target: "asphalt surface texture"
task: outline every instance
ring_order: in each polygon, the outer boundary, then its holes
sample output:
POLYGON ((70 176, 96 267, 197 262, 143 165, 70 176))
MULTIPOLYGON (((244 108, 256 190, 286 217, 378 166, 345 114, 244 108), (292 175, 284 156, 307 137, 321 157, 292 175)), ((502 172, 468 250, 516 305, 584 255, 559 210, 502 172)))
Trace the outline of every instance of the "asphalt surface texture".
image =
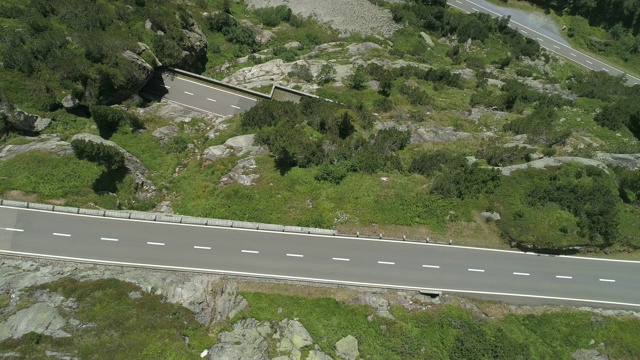
POLYGON ((640 79, 627 74, 620 70, 605 63, 580 52, 572 48, 561 35, 552 23, 538 14, 530 14, 520 10, 500 7, 485 1, 479 0, 447 0, 448 4, 453 7, 468 13, 482 12, 487 13, 493 16, 511 16, 510 27, 516 29, 526 36, 538 41, 539 44, 546 49, 594 71, 605 71, 611 75, 618 76, 622 75, 626 76, 628 85, 636 85, 640 84, 640 79))
POLYGON ((545 304, 545 299, 582 304, 599 304, 623 308, 640 309, 640 263, 559 256, 550 256, 517 252, 399 241, 313 235, 138 221, 66 214, 42 211, 0 207, 0 253, 19 255, 33 255, 68 260, 220 273, 352 285, 449 292, 492 296, 535 299, 545 304))
POLYGON ((244 112, 256 105, 259 100, 255 97, 218 86, 208 84, 204 82, 182 76, 175 76, 170 73, 167 72, 154 76, 145 87, 143 91, 147 94, 158 99, 163 98, 171 102, 197 110, 222 116, 230 116, 244 112))

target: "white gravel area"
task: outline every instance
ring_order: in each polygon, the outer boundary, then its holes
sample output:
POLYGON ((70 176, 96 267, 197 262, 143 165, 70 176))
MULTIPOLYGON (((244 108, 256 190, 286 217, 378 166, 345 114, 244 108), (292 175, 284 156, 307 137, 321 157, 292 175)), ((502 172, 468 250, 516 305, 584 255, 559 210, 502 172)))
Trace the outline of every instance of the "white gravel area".
POLYGON ((367 0, 245 0, 246 4, 250 7, 260 8, 287 5, 296 14, 302 15, 304 17, 311 16, 320 22, 328 24, 345 35, 355 33, 359 33, 363 35, 378 35, 386 37, 390 37, 400 26, 393 21, 390 11, 374 5, 367 0))

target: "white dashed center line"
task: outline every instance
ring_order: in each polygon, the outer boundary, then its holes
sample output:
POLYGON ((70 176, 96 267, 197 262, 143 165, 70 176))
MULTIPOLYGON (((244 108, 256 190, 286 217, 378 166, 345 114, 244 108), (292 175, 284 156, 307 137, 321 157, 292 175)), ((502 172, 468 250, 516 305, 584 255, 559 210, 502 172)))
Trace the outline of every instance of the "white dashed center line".
POLYGON ((456 1, 456 3, 461 4, 461 1, 457 0, 456 1))
POLYGON ((170 86, 165 86, 167 85, 163 86, 167 89, 170 89, 170 86))
POLYGON ((574 53, 570 53, 570 55, 575 57, 578 56, 574 53))
POLYGON ((195 94, 185 91, 184 92, 185 94, 189 95, 193 95, 195 94))
POLYGON ((422 265, 423 268, 440 268, 440 266, 432 265, 422 265))
POLYGON ((615 282, 615 280, 613 279, 599 279, 599 281, 604 282, 615 282))
POLYGON ((528 34, 527 31, 521 29, 520 31, 525 34, 528 34))
POLYGON ((609 72, 609 70, 605 68, 603 68, 604 71, 609 72))
POLYGON ((216 102, 216 100, 215 99, 207 98, 207 100, 214 102, 216 102))
POLYGON ((290 253, 286 254, 286 256, 291 257, 299 257, 301 258, 305 256, 301 254, 288 254, 290 253))
POLYGON ((24 230, 23 229, 9 228, 0 228, 2 230, 10 231, 19 232, 24 232, 24 230))
POLYGON ((101 237, 101 240, 105 241, 109 241, 116 242, 120 240, 113 238, 109 238, 101 237))
POLYGON ((162 246, 166 245, 164 243, 154 242, 147 242, 148 245, 162 246))
POLYGON ((393 265, 395 265, 395 262, 379 261, 378 260, 378 264, 393 265))
POLYGON ((565 279, 572 279, 572 277, 570 276, 561 276, 557 275, 556 278, 565 279))
POLYGON ((203 246, 194 246, 194 249, 210 250, 211 250, 211 247, 203 246))
POLYGON ((473 272, 485 272, 485 270, 481 269, 475 269, 469 268, 468 271, 473 272))
POLYGON ((336 257, 332 258, 333 260, 338 261, 350 261, 350 259, 346 258, 339 258, 336 257))
POLYGON ((475 8, 472 8, 473 11, 478 12, 479 12, 479 10, 475 8))
POLYGON ((233 105, 231 105, 231 107, 237 109, 242 109, 240 107, 233 105))
POLYGON ((560 49, 560 47, 556 45, 553 45, 554 48, 559 49, 560 49))
POLYGON ((72 236, 70 234, 58 233, 53 233, 54 236, 68 237, 72 236))
POLYGON ((539 37, 535 38, 539 41, 545 41, 541 38, 539 37))
POLYGON ((242 253, 247 253, 258 254, 259 252, 260 251, 248 250, 241 250, 242 253))
POLYGON ((513 272, 513 275, 526 276, 530 276, 530 274, 528 273, 517 272, 513 272))
POLYGON ((586 61, 587 63, 592 64, 593 64, 591 61, 587 60, 586 61))

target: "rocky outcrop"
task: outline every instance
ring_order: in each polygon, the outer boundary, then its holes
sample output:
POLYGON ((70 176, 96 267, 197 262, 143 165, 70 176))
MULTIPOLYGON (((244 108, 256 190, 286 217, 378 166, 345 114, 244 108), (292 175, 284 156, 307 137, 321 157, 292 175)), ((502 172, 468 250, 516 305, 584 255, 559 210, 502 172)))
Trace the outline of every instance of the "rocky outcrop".
POLYGON ((252 30, 256 35, 256 40, 259 44, 264 45, 271 41, 275 36, 274 32, 270 31, 271 30, 266 30, 261 26, 256 25, 245 19, 239 21, 242 25, 252 30))
POLYGON ((288 355, 289 358, 294 358, 299 359, 301 355, 300 351, 302 348, 313 344, 313 339, 304 326, 297 320, 284 319, 278 323, 276 333, 273 338, 279 339, 276 347, 279 354, 284 355, 288 355))
POLYGON ((186 39, 186 43, 183 47, 181 66, 182 68, 195 69, 202 68, 206 57, 208 45, 208 41, 206 36, 200 27, 196 23, 194 19, 190 18, 187 29, 182 29, 186 39))
POLYGON ((420 35, 423 39, 427 45, 427 46, 432 47, 436 46, 435 45, 433 41, 430 37, 429 35, 424 32, 420 32, 420 35))
POLYGON ((20 109, 16 108, 14 109, 12 105, 7 103, 2 103, 0 106, 0 113, 7 115, 7 121, 12 128, 16 130, 30 134, 37 134, 45 130, 51 123, 51 119, 47 118, 43 118, 37 115, 30 114, 20 109))
POLYGON ((244 297, 237 294, 237 283, 228 280, 221 288, 216 291, 213 312, 213 323, 235 318, 233 317, 248 306, 248 303, 244 297))
POLYGON ((622 167, 631 170, 637 170, 640 166, 640 154, 619 154, 601 153, 597 153, 594 159, 604 163, 612 167, 622 167))
POLYGON ((553 157, 549 158, 545 158, 533 161, 526 163, 497 168, 502 172, 502 175, 509 176, 514 171, 522 169, 531 168, 543 169, 547 167, 559 166, 566 163, 573 162, 577 162, 581 163, 585 165, 598 167, 608 173, 607 166, 603 163, 597 160, 583 158, 577 157, 553 157))
POLYGON ((157 129, 152 132, 152 135, 160 139, 160 146, 164 146, 172 139, 179 135, 179 128, 175 125, 168 125, 170 126, 165 126, 157 129))
POLYGON ((356 338, 351 335, 348 335, 336 343, 335 346, 337 356, 345 360, 355 360, 359 355, 358 342, 356 338))
POLYGON ((451 127, 444 127, 436 125, 431 126, 425 125, 412 126, 411 144, 415 144, 425 142, 448 142, 461 140, 473 137, 472 133, 460 132, 456 131, 451 127))
POLYGON ((223 332, 218 336, 221 342, 210 349, 209 352, 211 360, 218 360, 222 359, 229 360, 269 360, 267 335, 268 337, 273 331, 268 322, 261 322, 252 318, 241 320, 233 325, 233 330, 223 332))
POLYGON ((70 143, 63 141, 56 135, 50 136, 43 136, 39 138, 28 138, 34 140, 30 143, 19 145, 8 145, 0 146, 0 161, 8 160, 20 154, 21 154, 33 151, 38 151, 47 152, 59 155, 68 155, 73 153, 70 143))
POLYGON ((56 308, 43 303, 37 303, 27 308, 19 311, 10 317, 4 322, 0 324, 0 341, 10 338, 16 339, 28 333, 33 332, 54 337, 68 337, 72 335, 62 330, 66 324, 66 320, 61 316, 56 308))
POLYGON ((136 66, 137 72, 134 73, 134 76, 130 76, 128 79, 127 93, 117 93, 113 95, 109 102, 110 103, 118 102, 125 99, 138 92, 153 76, 154 72, 154 68, 149 64, 139 55, 129 50, 125 50, 121 55, 136 66))
POLYGON ((378 315, 385 318, 391 319, 395 319, 389 311, 389 301, 384 298, 381 294, 377 294, 367 293, 369 294, 364 294, 350 300, 348 304, 359 305, 368 305, 376 309, 378 315))
POLYGON ((260 146, 254 146, 255 134, 249 134, 247 135, 243 135, 230 138, 222 145, 218 145, 212 146, 204 150, 203 155, 203 159, 213 162, 219 159, 227 157, 233 154, 240 156, 249 153, 254 156, 266 153, 266 150, 260 146))
POLYGON ((308 355, 306 359, 307 360, 334 360, 330 356, 323 352, 319 350, 311 350, 308 355))
POLYGON ((157 189, 153 182, 147 178, 149 171, 140 160, 115 143, 111 141, 104 139, 101 136, 85 133, 73 135, 72 141, 78 139, 92 142, 114 147, 124 155, 125 159, 125 165, 128 170, 134 177, 136 181, 136 194, 139 199, 143 200, 148 200, 156 196, 157 189))
POLYGON ((212 146, 204 150, 202 154, 202 158, 206 161, 214 162, 222 158, 228 157, 233 153, 232 149, 228 148, 224 145, 215 145, 217 146, 212 146))
POLYGON ((596 349, 580 349, 575 352, 571 354, 572 359, 577 360, 609 360, 609 357, 606 355, 601 353, 596 349))
POLYGON ((382 47, 374 43, 370 42, 366 42, 362 43, 357 43, 351 44, 347 46, 348 53, 351 55, 363 55, 374 49, 382 49, 382 47))
POLYGON ((222 177, 220 181, 219 186, 227 186, 235 182, 247 186, 254 185, 254 180, 260 176, 256 174, 245 174, 245 172, 248 172, 257 168, 254 156, 251 156, 244 159, 240 160, 234 168, 227 174, 222 177))

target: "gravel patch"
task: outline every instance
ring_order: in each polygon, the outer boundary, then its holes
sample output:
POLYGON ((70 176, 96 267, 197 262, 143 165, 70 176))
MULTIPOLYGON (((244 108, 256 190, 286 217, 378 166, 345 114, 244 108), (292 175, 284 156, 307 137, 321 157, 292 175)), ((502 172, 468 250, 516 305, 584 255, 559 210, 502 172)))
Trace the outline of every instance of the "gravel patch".
POLYGON ((363 35, 380 35, 386 37, 390 37, 400 26, 393 21, 390 11, 374 5, 367 0, 298 0, 294 1, 280 0, 245 0, 248 6, 257 8, 272 7, 283 5, 289 6, 293 12, 304 17, 311 16, 320 22, 327 23, 343 35, 348 35, 354 33, 359 33, 363 35))

